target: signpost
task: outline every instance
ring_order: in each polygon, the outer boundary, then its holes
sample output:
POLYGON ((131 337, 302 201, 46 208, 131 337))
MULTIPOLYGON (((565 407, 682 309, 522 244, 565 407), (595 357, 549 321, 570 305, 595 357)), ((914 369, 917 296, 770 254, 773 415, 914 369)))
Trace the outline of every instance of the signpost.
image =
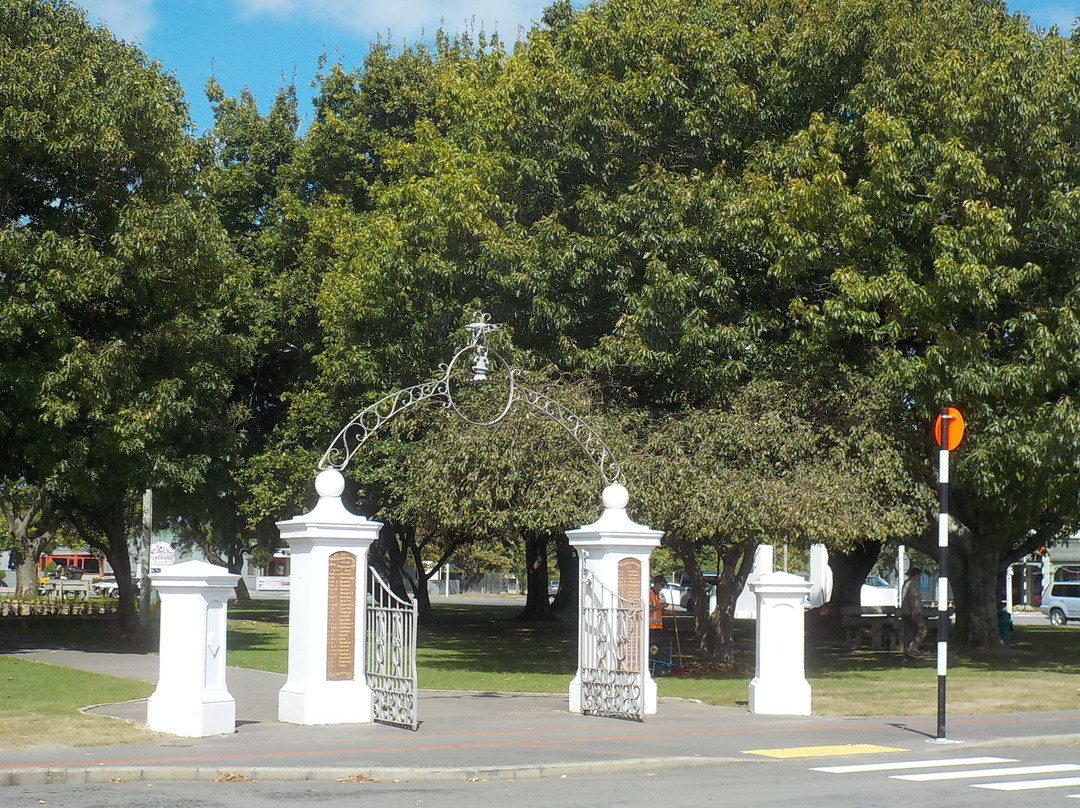
POLYGON ((938 707, 937 740, 944 741, 946 737, 946 693, 948 610, 948 520, 949 452, 958 446, 964 434, 964 421, 960 412, 954 407, 943 407, 934 424, 935 438, 940 448, 939 457, 939 503, 938 544, 939 548, 938 611, 937 667, 938 671, 938 707))

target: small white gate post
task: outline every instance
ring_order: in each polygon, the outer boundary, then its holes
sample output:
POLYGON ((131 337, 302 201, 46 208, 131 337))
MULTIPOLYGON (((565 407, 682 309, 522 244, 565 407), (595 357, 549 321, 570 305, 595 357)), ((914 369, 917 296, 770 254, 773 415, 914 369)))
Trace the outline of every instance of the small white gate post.
POLYGON ((811 585, 801 577, 781 572, 765 575, 749 585, 757 598, 756 644, 756 675, 749 685, 749 708, 752 713, 780 715, 809 715, 811 706, 811 688, 804 676, 804 630, 805 612, 804 607, 811 585))
MULTIPOLYGON (((644 603, 643 623, 638 634, 640 645, 638 656, 641 666, 645 714, 655 714, 657 710, 657 687, 649 672, 648 657, 648 596, 651 551, 659 545, 663 532, 637 524, 627 515, 628 492, 624 486, 616 483, 605 487, 603 494, 604 512, 596 522, 566 532, 584 570, 590 571, 604 588, 625 598, 644 603), (623 574, 619 576, 621 561, 623 574)), ((596 638, 588 636, 584 610, 588 604, 581 597, 579 608, 578 668, 569 688, 569 708, 571 712, 582 713, 582 650, 586 642, 595 642, 596 638)))
POLYGON ((290 724, 316 725, 372 722, 372 692, 365 679, 365 635, 367 604, 368 551, 383 525, 347 511, 341 500, 345 479, 338 470, 326 469, 317 476, 316 489, 321 499, 311 512, 277 523, 282 537, 290 546, 291 566, 289 625, 288 679, 279 692, 279 720, 290 724))
POLYGON ((235 701, 226 687, 226 624, 228 599, 240 576, 229 573, 226 568, 199 561, 190 561, 167 567, 151 576, 152 585, 159 591, 161 609, 158 684, 147 705, 147 723, 150 729, 184 737, 201 737, 235 732, 235 701))

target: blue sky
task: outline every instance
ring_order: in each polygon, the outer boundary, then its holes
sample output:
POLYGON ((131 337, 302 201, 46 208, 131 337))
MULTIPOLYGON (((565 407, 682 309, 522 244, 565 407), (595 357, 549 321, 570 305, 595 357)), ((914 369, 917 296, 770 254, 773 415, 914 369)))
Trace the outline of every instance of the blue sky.
MULTIPOLYGON (((311 82, 321 53, 349 67, 361 64, 371 42, 379 34, 397 44, 430 37, 442 24, 449 30, 497 30, 504 40, 511 43, 539 17, 549 0, 76 0, 86 11, 91 24, 105 24, 119 37, 136 43, 177 77, 185 92, 197 130, 210 127, 213 118, 202 89, 212 71, 228 95, 237 95, 246 85, 253 93, 264 111, 282 83, 296 78, 302 120, 310 119, 311 82)), ((1028 14, 1033 24, 1044 28, 1056 24, 1066 33, 1080 14, 1080 0, 1009 0, 1010 9, 1028 14)))

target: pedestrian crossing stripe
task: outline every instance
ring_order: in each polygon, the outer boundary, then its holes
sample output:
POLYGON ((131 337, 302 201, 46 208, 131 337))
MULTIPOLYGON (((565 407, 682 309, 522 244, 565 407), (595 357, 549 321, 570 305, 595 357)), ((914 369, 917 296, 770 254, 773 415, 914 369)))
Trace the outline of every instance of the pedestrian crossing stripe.
MULTIPOLYGON (((897 779, 918 782, 924 782, 992 777, 1073 772, 1080 770, 1080 764, 1045 764, 1015 767, 1005 767, 994 769, 971 769, 956 771, 911 774, 891 775, 891 779, 897 779)), ((1080 785, 1080 779, 1073 777, 1068 779, 1080 785)), ((988 787, 980 783, 978 787, 988 787)))
MULTIPOLYGON (((1071 787, 1080 785, 1080 777, 1065 777, 1063 778, 1050 778, 1042 780, 997 783, 971 784, 975 788, 1002 791, 1015 791, 1071 787)), ((1080 795, 1067 795, 1071 798, 1080 799, 1080 795)))
POLYGON ((825 773, 840 774, 894 771, 909 769, 942 768, 951 766, 982 765, 993 763, 1014 763, 1019 761, 1015 759, 989 756, 982 757, 945 758, 899 761, 881 763, 812 768, 811 770, 825 773))
POLYGON ((742 754, 756 755, 780 759, 789 759, 868 754, 878 754, 911 751, 907 749, 870 744, 846 744, 842 745, 834 745, 780 748, 770 749, 743 750, 742 754))

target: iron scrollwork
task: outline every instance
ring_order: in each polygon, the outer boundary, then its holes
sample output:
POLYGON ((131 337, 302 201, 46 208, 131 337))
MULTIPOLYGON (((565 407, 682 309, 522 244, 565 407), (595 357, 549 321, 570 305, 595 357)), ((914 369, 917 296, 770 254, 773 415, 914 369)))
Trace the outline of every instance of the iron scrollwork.
POLYGON ((644 712, 644 676, 638 648, 642 634, 643 608, 641 603, 626 599, 606 589, 590 570, 582 572, 582 588, 583 602, 581 616, 583 621, 581 683, 582 711, 587 714, 642 720, 644 712))
POLYGON ((319 468, 345 469, 356 452, 390 420, 403 410, 423 401, 434 400, 466 422, 483 426, 492 425, 504 419, 513 409, 515 403, 520 402, 538 411, 563 428, 578 444, 597 468, 605 486, 622 481, 623 473, 612 451, 587 422, 556 401, 519 383, 520 371, 511 367, 505 359, 488 345, 487 336, 501 327, 497 324, 491 324, 489 315, 481 313, 466 328, 471 336, 470 343, 456 353, 449 363, 441 366, 443 374, 439 379, 402 389, 380 399, 355 415, 335 437, 319 462, 319 468), (507 397, 497 414, 487 420, 470 417, 454 398, 453 371, 465 357, 472 357, 470 382, 479 384, 492 382, 492 373, 498 373, 507 379, 507 397))

